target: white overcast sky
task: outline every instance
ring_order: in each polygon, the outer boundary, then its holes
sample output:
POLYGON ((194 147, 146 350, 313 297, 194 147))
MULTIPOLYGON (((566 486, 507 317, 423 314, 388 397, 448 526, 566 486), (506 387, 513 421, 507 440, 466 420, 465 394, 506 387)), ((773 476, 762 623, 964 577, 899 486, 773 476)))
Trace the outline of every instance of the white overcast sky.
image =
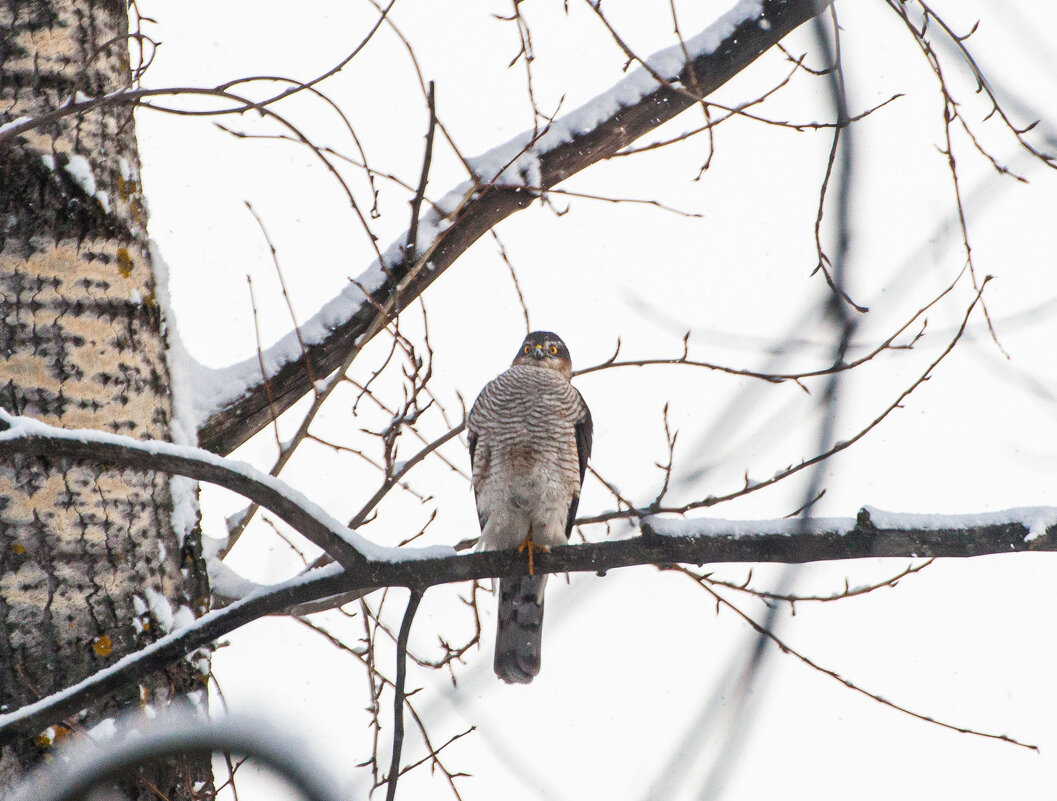
MULTIPOLYGON (((1048 623, 1057 598, 1051 555, 950 560, 863 598, 781 610, 779 634, 812 660, 901 705, 942 720, 1039 744, 1042 754, 941 729, 881 706, 772 649, 743 706, 735 688, 713 697, 753 634, 686 579, 646 567, 550 582, 542 673, 528 688, 504 686, 491 675, 492 598, 484 599, 484 645, 469 652, 455 688, 444 674, 410 674, 435 744, 476 725, 477 729, 442 753, 466 799, 847 797, 1047 797, 1057 776, 1056 650, 1048 623)), ((827 290, 815 266, 812 228, 830 135, 735 119, 716 128, 712 165, 697 182, 708 138, 590 168, 562 188, 609 197, 650 199, 699 216, 555 195, 555 211, 536 205, 496 229, 520 278, 533 326, 560 332, 579 367, 604 360, 620 338, 627 356, 679 355, 686 330, 695 357, 755 369, 798 369, 826 363, 832 335, 818 313, 827 290)), ((975 314, 965 340, 895 415, 826 468, 819 514, 852 516, 864 504, 901 512, 969 513, 1056 503, 1057 431, 1052 345, 1057 329, 1057 273, 1052 242, 1057 175, 1026 158, 988 113, 966 76, 945 54, 948 78, 984 146, 1029 183, 1000 177, 960 134, 955 145, 977 273, 995 275, 984 296, 1007 359, 975 314)), ((286 142, 237 140, 203 119, 140 112, 137 121, 152 233, 172 270, 172 295, 181 337, 196 360, 217 367, 252 356, 256 338, 245 276, 252 276, 264 345, 290 330, 290 316, 249 200, 276 244, 296 316, 302 321, 370 265, 374 252, 334 181, 307 150, 286 142)), ((884 3, 838 3, 852 114, 902 92, 902 97, 856 126, 849 293, 867 307, 857 341, 866 348, 886 336, 954 279, 965 260, 944 156, 939 87, 913 42, 884 3)), ((664 450, 662 407, 678 430, 676 499, 720 495, 814 454, 816 394, 721 374, 649 367, 587 375, 577 382, 595 416, 594 467, 640 503, 657 493, 664 450)), ((210 2, 140 3, 161 46, 147 76, 149 86, 207 86, 254 74, 310 79, 343 58, 377 17, 368 2, 210 2)), ((370 754, 364 673, 356 662, 292 621, 262 621, 233 634, 213 662, 229 705, 277 716, 308 737, 359 798, 370 778, 354 766, 370 754)), ((439 115, 464 155, 477 155, 532 126, 522 63, 506 68, 519 47, 508 4, 398 1, 391 16, 412 43, 425 77, 435 81, 439 115)), ((493 239, 485 236, 426 293, 437 394, 452 416, 508 363, 525 330, 520 305, 493 239)), ((952 2, 935 9, 961 33, 982 22, 969 44, 1020 125, 1042 116, 1033 143, 1057 131, 1057 15, 1035 3, 952 2)), ((321 88, 344 109, 375 169, 417 182, 428 117, 404 46, 385 27, 352 64, 321 88)), ((585 2, 522 4, 536 48, 534 95, 543 110, 575 108, 621 79, 624 57, 585 2)), ((926 334, 914 351, 886 355, 849 376, 842 387, 837 438, 851 436, 889 404, 946 346, 973 295, 966 281, 928 315, 926 334)), ((364 535, 388 545, 418 532, 435 505, 438 516, 421 543, 453 543, 477 533, 472 496, 466 481, 440 464, 422 469, 413 485, 433 502, 394 496, 364 535)), ((373 492, 378 476, 357 458, 309 443, 282 476, 344 520, 373 492)), ((610 2, 602 6, 624 39, 643 56, 674 43, 669 2, 610 2)), ((797 592, 823 595, 899 573, 906 559, 806 566, 794 577, 797 592)), ((241 541, 231 565, 258 582, 293 575, 301 562, 262 524, 241 541)), ((822 81, 800 76, 755 111, 769 119, 809 122, 832 118, 822 81)), ((411 638, 421 651, 467 630, 454 587, 428 593, 411 638)), ((343 123, 324 102, 303 95, 279 109, 316 141, 350 155, 356 152, 343 123)), ((779 518, 799 506, 805 483, 797 480, 708 511, 719 518, 779 518)), ((342 445, 366 442, 359 430, 383 419, 346 393, 332 399, 318 430, 342 445)), ((783 77, 789 64, 777 52, 766 55, 713 98, 731 106, 757 97, 783 77)), ((380 180, 380 219, 371 222, 383 249, 407 228, 407 193, 380 180)), ((466 177, 450 148, 439 139, 428 194, 437 198, 466 177)), ((734 3, 678 3, 680 30, 694 34, 734 3)), ((445 781, 422 766, 400 782, 404 798, 446 797, 445 781)), ((223 517, 241 507, 235 497, 209 490, 202 495, 206 533, 220 534, 223 517)), ((269 432, 237 453, 267 470, 275 447, 269 432)), ((331 612, 317 621, 356 645, 362 624, 331 612)), ((613 507, 607 491, 589 478, 580 510, 585 514, 613 507)), ((353 368, 363 381, 387 350, 381 337, 353 368)), ((278 128, 249 116, 221 120, 237 130, 276 134, 278 128)), ((810 36, 800 30, 786 44, 818 65, 810 36)), ((662 129, 672 135, 701 125, 695 109, 662 129)), ((752 584, 772 587, 780 571, 757 566, 752 584)), ((716 576, 741 582, 749 566, 717 567, 716 576)), ((345 172, 361 202, 371 202, 361 174, 345 172)), ((464 446, 453 442, 444 453, 465 470, 464 446)), ((404 595, 395 591, 385 610, 396 624, 404 595)), ((418 338, 421 315, 412 308, 405 329, 418 338)), ((412 732, 404 760, 424 753, 412 732)), ((253 776, 245 772, 239 787, 252 799, 253 776)), ((730 596, 759 619, 762 606, 730 596)), ((398 393, 398 383, 382 379, 379 392, 398 393)))

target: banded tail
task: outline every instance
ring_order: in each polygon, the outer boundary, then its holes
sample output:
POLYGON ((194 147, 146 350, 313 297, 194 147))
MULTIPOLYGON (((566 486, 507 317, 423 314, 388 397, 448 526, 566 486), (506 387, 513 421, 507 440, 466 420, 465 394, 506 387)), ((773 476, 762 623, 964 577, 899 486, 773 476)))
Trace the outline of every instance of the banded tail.
POLYGON ((504 578, 499 580, 498 621, 494 663, 495 674, 505 682, 527 684, 540 672, 543 610, 546 575, 531 576, 504 578))

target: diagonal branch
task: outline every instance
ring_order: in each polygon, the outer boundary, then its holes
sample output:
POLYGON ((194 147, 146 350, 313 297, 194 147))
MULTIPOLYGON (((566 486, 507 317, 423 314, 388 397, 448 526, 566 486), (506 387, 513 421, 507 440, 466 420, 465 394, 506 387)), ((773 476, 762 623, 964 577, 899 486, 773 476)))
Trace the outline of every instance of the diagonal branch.
POLYGON ((0 745, 4 745, 19 736, 33 734, 46 728, 50 723, 76 714, 98 700, 141 679, 247 623, 310 599, 327 596, 339 591, 347 582, 347 577, 339 565, 333 564, 307 575, 263 590, 224 608, 208 612, 189 626, 170 633, 152 643, 85 678, 76 684, 11 712, 0 714, 0 745))
POLYGON ((372 556, 377 548, 330 516, 322 509, 279 480, 257 470, 246 463, 224 459, 208 452, 160 441, 143 441, 99 431, 56 428, 30 418, 15 416, 0 408, 0 458, 19 454, 119 466, 148 471, 161 471, 209 482, 249 497, 272 512, 347 568, 355 567, 372 556))
MULTIPOLYGON (((477 182, 459 187, 436 205, 448 210, 446 215, 429 209, 417 228, 419 257, 413 265, 402 264, 401 251, 408 238, 403 234, 356 283, 367 290, 367 297, 350 287, 304 326, 317 332, 304 354, 285 338, 266 354, 271 367, 268 383, 276 409, 285 410, 312 388, 305 366, 308 360, 320 375, 337 370, 351 349, 365 342, 379 305, 391 302, 392 314, 403 310, 477 240, 503 219, 529 206, 539 193, 519 187, 493 185, 497 182, 512 183, 503 175, 486 174, 488 165, 511 165, 510 173, 532 174, 532 186, 546 190, 593 164, 607 159, 649 131, 654 130, 697 102, 686 86, 697 86, 703 97, 723 85, 797 27, 830 4, 825 0, 743 0, 697 37, 684 43, 693 58, 692 69, 686 68, 681 44, 646 60, 668 81, 680 81, 682 88, 661 85, 643 69, 636 70, 604 94, 555 121, 544 134, 532 138, 531 131, 471 162, 477 171, 477 182), (679 64, 666 72, 657 65, 679 64)), ((241 364, 216 374, 214 384, 233 386, 238 397, 216 397, 200 410, 199 442, 204 449, 226 454, 268 424, 272 418, 264 383, 241 364)))

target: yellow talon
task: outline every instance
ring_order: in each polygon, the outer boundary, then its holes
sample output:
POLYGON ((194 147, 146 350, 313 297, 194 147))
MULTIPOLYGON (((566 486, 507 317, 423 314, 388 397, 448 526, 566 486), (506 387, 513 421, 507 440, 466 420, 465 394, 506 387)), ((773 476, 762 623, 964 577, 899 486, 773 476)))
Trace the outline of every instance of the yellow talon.
POLYGON ((544 552, 548 552, 549 548, 545 546, 534 543, 531 537, 531 531, 518 548, 519 553, 523 552, 527 549, 528 553, 529 571, 530 576, 534 574, 534 550, 540 550, 544 552))

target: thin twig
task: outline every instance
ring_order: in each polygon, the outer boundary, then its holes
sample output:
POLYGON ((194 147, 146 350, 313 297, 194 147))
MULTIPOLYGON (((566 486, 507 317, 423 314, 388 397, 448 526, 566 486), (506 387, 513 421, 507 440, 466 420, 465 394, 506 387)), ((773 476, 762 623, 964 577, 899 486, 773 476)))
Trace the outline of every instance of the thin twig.
POLYGON ((721 605, 729 609, 743 620, 759 634, 773 642, 784 653, 788 653, 815 670, 835 680, 848 688, 892 709, 927 723, 960 733, 996 740, 1037 752, 1039 747, 1005 735, 985 732, 944 722, 895 703, 877 694, 863 688, 832 670, 822 666, 790 646, 703 582, 699 581, 692 571, 679 568, 679 570, 694 580, 721 605))
POLYGON ((529 315, 529 311, 524 296, 522 292, 517 274, 504 246, 494 228, 489 230, 498 249, 500 257, 507 267, 521 308, 525 324, 525 331, 526 335, 532 330, 529 315))
POLYGON ((792 604, 804 602, 831 602, 867 594, 886 587, 894 588, 902 578, 920 572, 934 563, 936 558, 930 558, 918 565, 911 565, 896 575, 884 580, 867 585, 851 587, 846 578, 844 591, 827 595, 814 595, 784 594, 755 589, 748 586, 752 578, 751 568, 744 582, 738 584, 717 579, 711 574, 699 575, 700 579, 712 585, 725 587, 732 590, 746 593, 765 600, 777 600, 792 604))
POLYGON ((855 444, 878 426, 895 410, 902 407, 903 401, 930 378, 933 371, 951 352, 964 334, 968 321, 991 277, 987 275, 968 308, 959 327, 946 347, 928 366, 925 371, 872 421, 848 439, 835 443, 832 447, 818 453, 814 456, 777 472, 767 479, 757 482, 749 481, 740 489, 721 496, 711 496, 676 507, 671 507, 619 510, 578 518, 575 525, 602 523, 616 519, 640 518, 652 514, 667 513, 682 514, 693 509, 709 507, 753 493, 782 481, 799 472, 822 462, 855 444))
POLYGON ((913 348, 922 337, 922 332, 913 335, 908 343, 896 345, 895 340, 907 331, 914 322, 951 293, 966 272, 964 267, 946 288, 942 290, 926 304, 917 310, 884 340, 861 357, 853 360, 847 360, 821 368, 787 373, 753 371, 690 358, 688 350, 689 333, 683 337, 683 352, 679 357, 618 360, 622 345, 619 339, 612 355, 605 361, 574 371, 574 377, 613 368, 657 366, 684 366, 701 368, 739 376, 756 378, 773 383, 792 381, 799 384, 802 380, 830 375, 835 372, 852 370, 870 361, 883 352, 889 350, 908 350, 913 348))
POLYGON ((429 120, 423 161, 419 184, 411 203, 411 217, 406 244, 405 257, 405 264, 409 268, 415 264, 417 256, 417 238, 420 209, 425 194, 432 158, 434 135, 437 123, 435 103, 435 89, 434 82, 430 80, 427 98, 427 104, 429 112, 429 120))
MULTIPOLYGON (((251 305, 254 328, 257 360, 267 394, 269 408, 271 412, 272 426, 275 439, 278 449, 283 451, 278 429, 278 415, 275 409, 267 371, 265 366, 261 341, 258 310, 251 276, 247 273, 246 277, 251 305)), ((235 543, 229 540, 227 550, 235 543)), ((233 539, 237 540, 237 536, 233 539)))

